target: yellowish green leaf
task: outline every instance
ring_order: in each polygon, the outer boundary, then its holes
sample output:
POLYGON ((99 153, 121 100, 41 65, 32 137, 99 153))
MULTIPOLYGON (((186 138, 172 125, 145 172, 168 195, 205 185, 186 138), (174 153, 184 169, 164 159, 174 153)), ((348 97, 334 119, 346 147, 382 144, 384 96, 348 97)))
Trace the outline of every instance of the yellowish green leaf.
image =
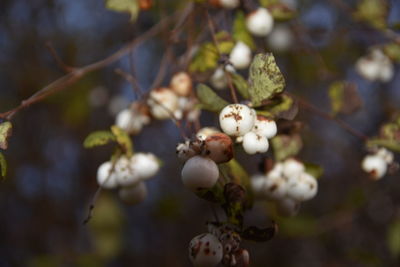
POLYGON ((358 4, 355 12, 354 17, 358 20, 365 22, 371 26, 378 29, 383 29, 387 27, 387 22, 388 4, 386 0, 360 0, 358 4))
POLYGON ((297 104, 292 97, 288 95, 283 94, 274 98, 268 103, 264 105, 262 110, 256 110, 256 111, 258 115, 262 115, 269 118, 280 119, 293 120, 297 114, 298 112, 298 106, 297 104))
POLYGON ((199 84, 196 88, 196 93, 199 100, 203 109, 214 112, 220 112, 225 106, 229 104, 229 103, 220 97, 209 87, 203 84, 199 84))
POLYGON ((386 55, 393 60, 399 63, 400 61, 400 45, 396 43, 387 43, 383 48, 386 55))
POLYGON ((233 84, 234 86, 242 97, 245 99, 249 99, 250 97, 248 89, 249 87, 248 83, 241 75, 236 73, 233 73, 229 75, 231 75, 233 84))
POLYGON ((321 177, 322 176, 324 172, 324 168, 322 166, 312 163, 304 163, 305 167, 305 171, 310 174, 315 178, 317 179, 321 177))
POLYGON ((291 19, 295 17, 296 15, 296 11, 290 8, 286 5, 282 3, 278 3, 276 4, 272 4, 268 6, 268 8, 272 15, 274 19, 274 20, 281 21, 286 21, 291 19))
POLYGON ((265 54, 257 54, 254 58, 252 63, 250 67, 249 82, 250 87, 249 88, 250 97, 253 104, 256 107, 261 105, 263 100, 266 100, 271 98, 275 95, 282 92, 285 86, 285 82, 284 78, 277 65, 274 56, 270 53, 265 54))
POLYGON ((245 19, 245 15, 242 11, 238 11, 237 13, 236 11, 236 16, 233 25, 233 37, 235 41, 240 41, 244 43, 248 46, 253 50, 256 48, 253 37, 252 36, 248 30, 246 26, 245 19))
POLYGON ((131 21, 135 21, 136 20, 139 13, 139 8, 138 1, 136 0, 106 0, 106 8, 113 11, 120 12, 129 13, 131 16, 131 21))
POLYGON ((11 123, 7 121, 0 124, 0 149, 4 149, 4 150, 8 148, 8 138, 11 136, 12 132, 12 125, 11 123))
POLYGON ((298 135, 278 135, 271 139, 271 142, 275 158, 275 160, 280 161, 292 156, 296 156, 300 151, 302 147, 302 141, 300 136, 298 135))
POLYGON ((4 178, 6 176, 7 172, 7 163, 5 158, 3 154, 3 153, 0 152, 0 176, 4 178))
POLYGON ((218 50, 213 42, 207 42, 201 45, 199 49, 193 59, 189 67, 190 72, 203 72, 217 68, 219 57, 218 51, 222 54, 227 54, 231 51, 234 46, 234 42, 228 33, 223 31, 216 34, 215 38, 218 44, 218 50))
POLYGON ((398 219, 391 223, 391 225, 389 227, 387 234, 387 243, 389 250, 393 256, 395 258, 396 258, 400 257, 400 219, 398 219))
POLYGON ((83 145, 84 145, 85 148, 91 148, 93 147, 105 145, 111 142, 116 141, 116 137, 115 136, 112 132, 108 131, 95 131, 88 135, 84 141, 83 145))
POLYGON ((362 105, 362 101, 358 93, 357 88, 355 84, 344 81, 336 81, 330 85, 328 92, 331 103, 331 107, 333 115, 340 113, 346 114, 350 114, 354 112, 359 109, 362 105))
POLYGON ((394 140, 392 140, 375 138, 373 139, 369 139, 367 143, 367 146, 375 146, 384 147, 390 150, 400 153, 400 141, 394 140))
POLYGON ((133 145, 131 140, 129 134, 117 126, 115 126, 115 125, 111 127, 111 131, 114 135, 118 144, 119 144, 124 153, 129 157, 131 157, 133 154, 133 145))

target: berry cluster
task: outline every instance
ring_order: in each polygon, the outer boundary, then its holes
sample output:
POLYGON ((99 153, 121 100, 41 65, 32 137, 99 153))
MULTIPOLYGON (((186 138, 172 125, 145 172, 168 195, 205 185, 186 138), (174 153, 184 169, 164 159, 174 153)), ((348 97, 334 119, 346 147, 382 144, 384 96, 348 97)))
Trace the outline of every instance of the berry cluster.
POLYGON ((243 148, 247 154, 263 153, 268 151, 269 145, 268 139, 269 139, 275 136, 277 132, 277 126, 275 122, 264 117, 256 115, 256 111, 243 104, 230 104, 221 111, 219 117, 220 125, 223 131, 228 135, 236 137, 238 142, 242 142, 243 148))
POLYGON ((182 171, 182 179, 184 186, 195 192, 201 189, 212 188, 216 183, 219 177, 219 170, 217 164, 223 163, 227 162, 233 158, 233 144, 231 138, 225 134, 206 127, 205 129, 199 131, 197 136, 194 141, 188 141, 178 144, 176 150, 177 155, 181 160, 185 161, 182 171))
POLYGON ((373 180, 378 180, 382 178, 387 173, 388 167, 389 166, 394 162, 394 154, 390 151, 385 148, 379 148, 372 154, 366 155, 361 164, 363 170, 368 173, 373 180))
POLYGON ((145 184, 143 181, 153 177, 158 171, 160 166, 156 157, 150 153, 136 153, 130 158, 123 156, 119 158, 114 162, 110 161, 105 162, 99 166, 97 173, 97 181, 100 186, 105 189, 110 189, 119 188, 119 197, 128 204, 135 204, 144 200, 147 194, 147 189, 145 184))
POLYGON ((189 257, 194 266, 203 267, 213 267, 218 265, 236 267, 245 267, 249 266, 250 257, 248 251, 240 247, 241 241, 241 236, 229 227, 225 225, 220 225, 209 223, 208 226, 209 233, 205 233, 197 236, 192 239, 189 245, 189 257))
POLYGON ((303 163, 293 158, 289 158, 284 161, 276 163, 272 169, 265 174, 258 174, 253 176, 251 180, 252 188, 257 198, 264 200, 274 201, 276 204, 277 210, 281 216, 293 216, 299 211, 300 203, 311 199, 316 195, 318 188, 317 179, 305 171, 305 167, 303 163))
POLYGON ((185 118, 189 121, 196 121, 200 115, 200 109, 196 109, 197 100, 193 95, 192 80, 186 72, 178 72, 171 79, 169 87, 164 87, 153 89, 143 101, 137 101, 132 103, 130 107, 119 112, 116 117, 116 125, 125 131, 131 134, 138 134, 145 125, 149 124, 152 118, 160 120, 171 119, 180 119, 185 118))
POLYGON ((394 68, 393 64, 389 58, 378 48, 373 48, 369 54, 365 56, 358 59, 355 66, 358 73, 367 80, 374 81, 388 82, 393 78, 394 74, 394 68))

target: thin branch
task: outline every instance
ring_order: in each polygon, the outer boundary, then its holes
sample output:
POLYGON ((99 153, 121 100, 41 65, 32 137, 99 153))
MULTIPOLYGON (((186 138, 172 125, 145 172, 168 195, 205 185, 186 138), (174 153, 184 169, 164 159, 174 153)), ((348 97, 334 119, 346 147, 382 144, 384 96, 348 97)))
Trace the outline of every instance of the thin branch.
POLYGON ((0 118, 8 120, 11 120, 16 113, 23 109, 28 107, 33 104, 40 101, 45 98, 59 91, 64 89, 73 84, 89 73, 98 70, 107 66, 115 62, 128 53, 139 44, 148 39, 154 36, 160 32, 165 26, 171 23, 176 15, 176 12, 175 14, 165 18, 146 32, 141 35, 123 47, 113 54, 101 60, 86 66, 75 69, 69 73, 61 77, 42 89, 37 92, 30 97, 22 101, 20 105, 6 112, 0 113, 0 118))
POLYGON ((338 124, 338 125, 349 133, 365 142, 368 140, 368 137, 362 133, 357 130, 353 128, 348 124, 342 120, 333 116, 325 111, 321 110, 308 102, 302 99, 291 94, 287 94, 289 95, 296 99, 296 100, 300 106, 301 106, 305 109, 327 120, 333 121, 334 122, 338 124))
POLYGON ((54 47, 51 42, 48 42, 47 41, 46 46, 50 53, 53 57, 57 64, 60 68, 61 69, 67 73, 72 72, 75 68, 68 65, 64 63, 56 51, 54 47))

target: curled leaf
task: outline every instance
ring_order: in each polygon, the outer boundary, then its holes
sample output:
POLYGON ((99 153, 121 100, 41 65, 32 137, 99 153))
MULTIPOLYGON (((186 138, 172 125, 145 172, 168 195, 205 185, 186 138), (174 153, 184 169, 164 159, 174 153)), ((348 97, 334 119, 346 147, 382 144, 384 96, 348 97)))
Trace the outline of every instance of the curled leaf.
POLYGON ((201 104, 201 107, 206 110, 214 112, 220 112, 223 108, 229 104, 229 103, 220 97, 209 87, 203 84, 199 84, 196 89, 196 92, 201 104))
POLYGON ((12 132, 12 125, 11 123, 7 121, 0 124, 0 148, 6 150, 8 147, 8 138, 11 136, 12 132))
POLYGON ((105 145, 111 142, 116 141, 116 137, 115 136, 112 132, 108 131, 95 131, 88 135, 84 141, 83 145, 84 145, 85 148, 91 148, 93 147, 105 145))
POLYGON ((271 99, 275 95, 283 91, 285 86, 285 81, 283 76, 280 70, 275 61, 275 59, 271 52, 266 54, 257 54, 254 58, 252 63, 250 67, 249 82, 249 92, 252 103, 254 107, 260 106, 263 100, 271 99))
POLYGON ((0 151, 0 176, 4 178, 6 176, 7 172, 7 163, 5 158, 3 154, 0 151))

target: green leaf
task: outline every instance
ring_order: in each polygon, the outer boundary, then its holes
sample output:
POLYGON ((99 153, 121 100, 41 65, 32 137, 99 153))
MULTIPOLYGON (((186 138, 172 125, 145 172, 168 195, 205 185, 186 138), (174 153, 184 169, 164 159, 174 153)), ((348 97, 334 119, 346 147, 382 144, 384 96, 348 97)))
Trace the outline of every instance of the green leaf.
POLYGON ((298 106, 297 104, 292 97, 288 95, 283 94, 281 95, 277 95, 279 96, 273 98, 270 103, 264 105, 262 110, 256 110, 256 111, 258 115, 262 115, 269 118, 280 119, 293 120, 297 114, 298 112, 298 106))
MULTIPOLYGON (((214 69, 218 66, 219 55, 216 47, 213 42, 207 42, 202 44, 193 59, 189 67, 190 72, 203 72, 214 69)), ((217 33, 215 37, 218 44, 219 52, 223 54, 227 54, 231 51, 234 46, 234 42, 228 32, 221 32, 217 33)))
POLYGON ((198 97, 201 104, 201 108, 202 108, 209 111, 216 112, 220 112, 223 108, 229 104, 229 103, 220 97, 209 87, 203 84, 198 84, 196 88, 196 92, 197 96, 198 97))
POLYGON ((280 161, 281 161, 289 157, 291 157, 297 155, 300 151, 302 147, 302 141, 300 136, 296 134, 297 135, 278 135, 271 139, 271 142, 275 158, 275 160, 280 161))
POLYGON ((393 60, 398 63, 400 62, 400 45, 396 43, 387 43, 383 48, 384 52, 387 56, 393 60))
POLYGON ((389 227, 387 234, 387 243, 389 250, 392 254, 394 258, 396 258, 400 256, 400 219, 398 219, 391 223, 391 225, 389 227))
POLYGON ((285 82, 284 78, 277 65, 274 57, 271 52, 266 54, 257 54, 254 58, 252 63, 250 67, 249 82, 250 87, 249 88, 250 97, 254 107, 260 106, 263 100, 266 100, 271 98, 275 95, 282 92, 285 86, 285 82))
POLYGON ((386 0, 361 0, 358 5, 354 14, 354 18, 361 21, 365 22, 371 26, 378 29, 385 29, 387 26, 387 22, 388 4, 386 0))
POLYGON ((233 37, 235 41, 240 41, 244 43, 248 46, 253 50, 256 48, 253 37, 247 29, 245 21, 245 16, 244 12, 240 11, 238 11, 237 13, 236 11, 236 16, 233 25, 233 37))
POLYGON ((117 143, 119 144, 125 154, 129 157, 131 157, 133 154, 133 145, 131 140, 129 134, 117 126, 113 125, 111 128, 112 133, 115 135, 117 143))
POLYGON ((321 177, 322 176, 324 172, 324 168, 321 166, 316 164, 310 163, 304 163, 305 167, 305 172, 306 172, 311 175, 315 178, 317 179, 321 177))
POLYGON ((400 141, 394 140, 392 140, 375 138, 373 139, 369 139, 367 143, 367 146, 377 146, 384 147, 390 150, 400 153, 400 141))
POLYGON ((354 112, 359 109, 362 105, 362 101, 358 93, 357 88, 355 84, 344 81, 336 81, 330 85, 328 92, 331 102, 331 107, 333 115, 340 113, 346 114, 350 114, 354 112))
POLYGON ((229 73, 230 76, 231 74, 233 84, 241 96, 245 99, 249 99, 250 97, 248 89, 249 87, 248 83, 240 74, 234 73, 229 73))
POLYGON ((0 149, 2 149, 6 150, 8 147, 8 138, 11 136, 12 132, 12 125, 11 123, 7 121, 0 124, 0 149))
POLYGON ((7 174, 7 163, 5 158, 3 154, 3 153, 0 152, 0 176, 4 178, 5 178, 6 174, 7 174))
POLYGON ((84 145, 85 148, 93 148, 93 147, 105 145, 111 142, 116 141, 116 138, 112 132, 108 131, 95 131, 88 135, 84 141, 83 145, 84 145))
POLYGON ((135 21, 136 20, 139 13, 139 6, 137 0, 106 0, 106 8, 113 11, 129 13, 131 16, 131 21, 135 21))
POLYGON ((272 15, 275 21, 286 21, 291 19, 295 17, 296 15, 296 11, 290 8, 285 4, 281 3, 276 3, 278 4, 272 4, 268 6, 268 8, 272 15))
POLYGON ((280 230, 280 234, 282 234, 282 236, 297 237, 303 237, 312 236, 316 235, 319 231, 318 223, 316 219, 314 217, 302 215, 297 215, 297 216, 289 218, 282 219, 281 221, 278 221, 279 228, 280 230))

